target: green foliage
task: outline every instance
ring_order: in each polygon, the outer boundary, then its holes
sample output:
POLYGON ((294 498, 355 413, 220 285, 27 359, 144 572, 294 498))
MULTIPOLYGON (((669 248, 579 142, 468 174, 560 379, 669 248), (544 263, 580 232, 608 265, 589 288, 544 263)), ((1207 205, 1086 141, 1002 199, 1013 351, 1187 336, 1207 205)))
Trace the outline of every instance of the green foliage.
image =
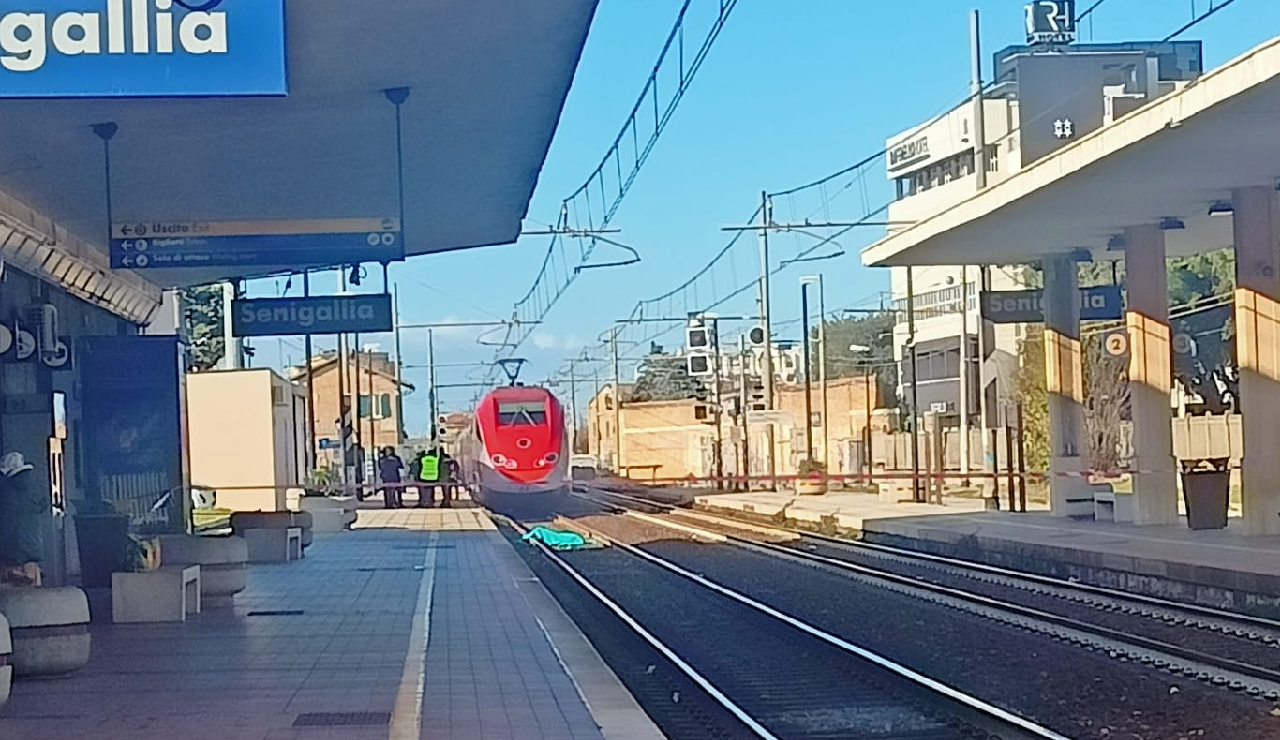
POLYGON ((184 311, 185 331, 188 341, 188 367, 195 372, 211 370, 219 364, 224 357, 223 294, 221 284, 188 287, 180 292, 184 311))
POLYGON ((1048 469, 1050 452, 1049 441, 1048 402, 1045 366, 1044 327, 1038 324, 1028 326, 1019 348, 1021 363, 1018 381, 1018 388, 1023 410, 1023 418, 1027 467, 1028 471, 1043 471, 1048 469))
POLYGON ((1130 395, 1127 358, 1110 356, 1105 350, 1105 333, 1093 333, 1084 337, 1082 341, 1084 386, 1086 400, 1085 419, 1087 442, 1088 467, 1093 470, 1113 471, 1121 468, 1121 436, 1122 422, 1130 419, 1130 395))
POLYGON ((862 377, 871 369, 878 379, 880 398, 891 399, 895 398, 898 381, 898 370, 894 362, 893 338, 894 314, 890 310, 858 317, 827 321, 825 325, 826 338, 828 346, 826 352, 828 378, 862 377), (870 352, 852 351, 851 346, 868 347, 870 352))
POLYGON ((689 375, 685 358, 665 353, 662 348, 655 345, 648 356, 642 361, 637 380, 626 400, 633 402, 679 400, 693 397, 695 393, 695 383, 689 375))
POLYGON ((824 475, 826 472, 826 466, 820 461, 812 460, 807 457, 799 461, 797 468, 797 474, 801 477, 808 477, 818 475, 824 475))

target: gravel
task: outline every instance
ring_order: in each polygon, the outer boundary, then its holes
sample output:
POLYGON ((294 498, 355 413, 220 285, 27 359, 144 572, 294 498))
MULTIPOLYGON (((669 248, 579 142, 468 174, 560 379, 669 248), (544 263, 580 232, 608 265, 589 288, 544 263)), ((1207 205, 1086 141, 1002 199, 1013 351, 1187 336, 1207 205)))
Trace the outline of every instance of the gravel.
POLYGON ((1092 652, 928 602, 856 582, 848 577, 822 569, 728 546, 669 541, 645 545, 648 550, 835 634, 1004 708, 1050 726, 1068 737, 1137 740, 1196 738, 1224 740, 1274 740, 1280 737, 1280 718, 1270 715, 1271 705, 1092 652))

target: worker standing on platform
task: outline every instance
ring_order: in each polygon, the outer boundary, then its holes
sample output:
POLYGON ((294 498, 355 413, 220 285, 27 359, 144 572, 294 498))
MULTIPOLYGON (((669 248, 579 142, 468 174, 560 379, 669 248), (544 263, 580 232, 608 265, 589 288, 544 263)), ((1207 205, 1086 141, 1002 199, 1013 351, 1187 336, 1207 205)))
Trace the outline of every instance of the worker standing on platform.
POLYGON ((435 489, 439 484, 440 480, 441 464, 439 448, 433 447, 430 450, 421 454, 418 461, 419 469, 418 479, 423 485, 419 486, 418 508, 425 508, 434 503, 435 489))
POLYGON ((401 485, 402 483, 401 476, 405 465, 392 446, 382 450, 378 460, 378 466, 379 478, 381 482, 385 508, 403 508, 401 485))

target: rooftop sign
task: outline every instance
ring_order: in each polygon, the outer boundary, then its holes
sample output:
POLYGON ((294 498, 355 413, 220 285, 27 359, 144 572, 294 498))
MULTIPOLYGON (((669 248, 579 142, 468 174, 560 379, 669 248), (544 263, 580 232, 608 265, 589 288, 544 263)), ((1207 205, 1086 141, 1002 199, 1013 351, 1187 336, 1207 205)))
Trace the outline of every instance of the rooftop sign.
POLYGON ((390 294, 234 300, 232 304, 232 333, 238 337, 263 336, 285 336, 351 333, 373 333, 388 332, 393 329, 392 301, 390 294))
POLYGON ((1026 24, 1026 36, 1028 44, 1068 44, 1076 40, 1075 4, 1073 0, 1037 0, 1025 6, 1026 24))
POLYGON ((284 0, 13 0, 0 0, 0 98, 270 96, 287 94, 284 0))

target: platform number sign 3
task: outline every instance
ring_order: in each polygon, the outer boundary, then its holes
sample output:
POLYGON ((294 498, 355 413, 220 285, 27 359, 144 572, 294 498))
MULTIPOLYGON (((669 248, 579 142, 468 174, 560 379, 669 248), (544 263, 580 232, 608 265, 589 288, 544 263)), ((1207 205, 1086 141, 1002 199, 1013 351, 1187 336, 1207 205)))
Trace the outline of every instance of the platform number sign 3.
POLYGON ((1075 5, 1074 0, 1037 0, 1025 6, 1027 43, 1032 44, 1061 44, 1074 42, 1076 38, 1075 5))

